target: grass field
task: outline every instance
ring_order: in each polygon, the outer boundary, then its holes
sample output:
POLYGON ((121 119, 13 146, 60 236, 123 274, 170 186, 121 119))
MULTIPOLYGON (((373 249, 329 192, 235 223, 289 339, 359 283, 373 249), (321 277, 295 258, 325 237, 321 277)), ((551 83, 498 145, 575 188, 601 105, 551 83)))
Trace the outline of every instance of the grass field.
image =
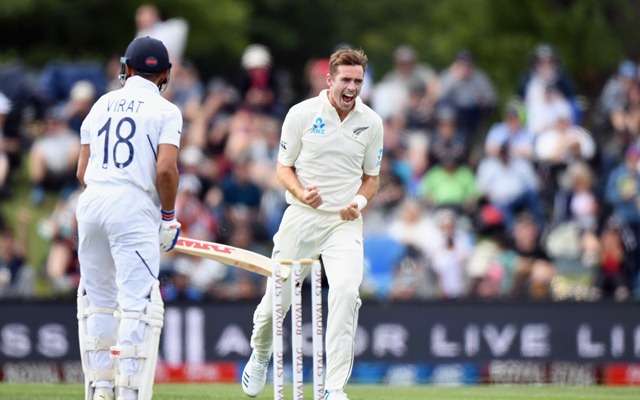
MULTIPOLYGON (((462 386, 458 387, 422 386, 399 387, 395 386, 353 385, 348 388, 348 395, 351 400, 491 400, 533 400, 537 399, 552 400, 623 400, 640 398, 640 387, 613 387, 595 386, 585 387, 563 386, 462 386)), ((242 392, 239 384, 159 384, 154 387, 154 400, 219 400, 248 399, 242 392)), ((79 385, 53 384, 0 384, 0 400, 78 400, 83 398, 83 388, 79 385)), ((268 386, 256 399, 273 399, 272 388, 268 386)), ((311 386, 306 388, 305 399, 311 400, 311 386)), ((291 399, 290 386, 286 396, 291 399)))

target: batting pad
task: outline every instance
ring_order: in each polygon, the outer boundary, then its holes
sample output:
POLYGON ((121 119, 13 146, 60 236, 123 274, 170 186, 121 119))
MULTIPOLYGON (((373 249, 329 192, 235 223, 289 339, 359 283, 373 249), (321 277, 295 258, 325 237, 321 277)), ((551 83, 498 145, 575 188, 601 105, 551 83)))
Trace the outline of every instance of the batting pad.
POLYGON ((96 359, 101 351, 107 354, 111 347, 116 344, 116 337, 96 337, 88 335, 87 330, 87 320, 91 315, 103 314, 111 316, 115 316, 116 308, 92 307, 84 290, 84 286, 81 279, 78 289, 77 300, 77 311, 79 342, 81 361, 84 374, 85 400, 93 400, 94 388, 94 381, 113 381, 115 378, 115 371, 113 363, 110 361, 108 366, 97 366, 96 359))
POLYGON ((133 359, 137 361, 136 374, 124 374, 119 367, 115 380, 116 391, 121 391, 122 387, 139 391, 137 400, 151 400, 159 347, 159 340, 164 318, 164 305, 162 300, 158 280, 152 286, 150 298, 144 313, 124 311, 119 312, 119 316, 121 320, 126 318, 138 320, 147 325, 142 343, 135 345, 116 345, 111 347, 111 357, 116 360, 118 364, 124 359, 133 359))

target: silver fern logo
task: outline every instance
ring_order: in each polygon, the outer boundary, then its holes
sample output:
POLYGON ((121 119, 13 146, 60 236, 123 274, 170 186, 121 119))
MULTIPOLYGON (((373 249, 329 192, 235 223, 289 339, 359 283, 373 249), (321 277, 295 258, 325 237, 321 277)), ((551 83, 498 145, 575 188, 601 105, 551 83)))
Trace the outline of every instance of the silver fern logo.
POLYGON ((360 137, 361 133, 369 128, 368 126, 366 127, 358 127, 353 129, 352 138, 356 139, 360 137))

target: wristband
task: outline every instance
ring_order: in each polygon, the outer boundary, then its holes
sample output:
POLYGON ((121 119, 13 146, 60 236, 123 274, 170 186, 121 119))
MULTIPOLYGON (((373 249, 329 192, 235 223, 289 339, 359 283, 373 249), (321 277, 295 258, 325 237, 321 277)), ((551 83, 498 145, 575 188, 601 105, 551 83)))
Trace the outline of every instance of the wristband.
POLYGON ((356 202, 360 211, 364 209, 368 203, 367 199, 363 196, 364 195, 359 194, 354 197, 353 201, 356 202))
POLYGON ((162 220, 165 221, 169 221, 175 219, 175 209, 171 210, 173 211, 168 211, 168 212, 162 209, 161 208, 162 220))

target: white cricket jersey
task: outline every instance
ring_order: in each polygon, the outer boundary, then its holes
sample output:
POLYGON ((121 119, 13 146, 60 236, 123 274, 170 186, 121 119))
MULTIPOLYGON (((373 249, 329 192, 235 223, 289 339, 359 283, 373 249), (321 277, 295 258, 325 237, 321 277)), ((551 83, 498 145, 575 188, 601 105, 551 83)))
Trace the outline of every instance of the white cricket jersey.
POLYGON ((160 95, 158 87, 154 83, 138 76, 128 78, 123 88, 105 94, 95 103, 81 126, 81 144, 90 144, 90 155, 84 179, 88 187, 99 186, 137 186, 152 197, 156 196, 156 175, 158 144, 172 144, 179 147, 182 124, 182 116, 178 108, 160 95))
MULTIPOLYGON (((354 108, 342 122, 328 98, 328 90, 324 90, 317 97, 306 100, 292 107, 289 111, 283 123, 278 161, 285 166, 294 166, 299 180, 303 187, 316 184, 324 201, 319 210, 338 211, 352 201, 360 187, 363 174, 378 176, 383 149, 383 126, 381 118, 358 97, 354 108)), ((287 191, 286 197, 288 204, 303 204, 287 191)))

